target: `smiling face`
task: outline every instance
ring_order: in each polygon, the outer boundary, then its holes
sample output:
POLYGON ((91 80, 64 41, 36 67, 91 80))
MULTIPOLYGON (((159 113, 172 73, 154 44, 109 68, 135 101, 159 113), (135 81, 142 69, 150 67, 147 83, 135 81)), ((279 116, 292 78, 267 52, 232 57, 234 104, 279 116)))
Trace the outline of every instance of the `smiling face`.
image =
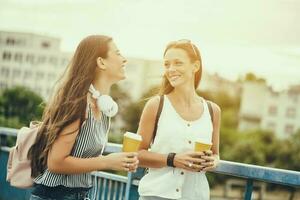
POLYGON ((168 94, 176 87, 180 86, 183 84, 188 84, 188 87, 192 87, 195 89, 197 88, 200 82, 202 74, 202 62, 200 52, 196 45, 195 45, 189 40, 179 40, 170 42, 166 47, 164 54, 164 59, 165 75, 164 73, 162 84, 160 88, 159 95, 163 95, 168 94))
POLYGON ((116 79, 116 81, 118 81, 126 78, 125 73, 125 64, 127 61, 121 54, 119 49, 117 48, 116 44, 112 41, 108 44, 109 50, 108 55, 106 59, 104 59, 108 67, 107 69, 108 75, 110 75, 112 79, 116 79))
POLYGON ((108 50, 107 57, 105 58, 101 58, 99 57, 97 61, 101 69, 104 69, 100 72, 103 76, 104 74, 108 79, 114 83, 115 83, 126 78, 125 73, 125 65, 127 61, 121 54, 115 43, 112 41, 111 40, 108 44, 108 50))
POLYGON ((174 88, 184 84, 187 84, 193 86, 194 82, 195 72, 199 70, 199 67, 198 67, 196 62, 192 62, 186 51, 182 49, 178 48, 170 48, 170 49, 166 51, 164 58, 165 76, 171 85, 174 88))

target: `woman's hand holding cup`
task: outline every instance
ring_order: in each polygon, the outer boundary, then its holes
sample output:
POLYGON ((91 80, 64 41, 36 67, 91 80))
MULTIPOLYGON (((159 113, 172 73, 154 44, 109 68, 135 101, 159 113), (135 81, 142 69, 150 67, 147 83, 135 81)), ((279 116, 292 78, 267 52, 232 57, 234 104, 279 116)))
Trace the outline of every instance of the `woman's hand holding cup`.
POLYGON ((206 161, 202 163, 203 169, 200 171, 207 171, 212 170, 216 168, 219 162, 219 156, 217 155, 213 155, 213 152, 211 150, 207 150, 203 152, 205 153, 203 154, 206 154, 201 157, 201 158, 205 160, 206 161))
POLYGON ((174 162, 175 167, 187 170, 188 171, 196 172, 200 171, 203 167, 201 163, 204 162, 205 162, 205 160, 201 158, 205 154, 202 152, 185 152, 183 153, 179 153, 175 155, 174 162))
POLYGON ((134 172, 138 167, 139 162, 137 156, 138 154, 135 152, 123 152, 119 153, 112 153, 105 156, 108 167, 106 168, 119 171, 123 171, 134 172))
POLYGON ((123 149, 122 147, 123 152, 128 154, 129 156, 126 160, 125 158, 125 162, 124 166, 127 171, 131 172, 135 172, 138 167, 137 152, 142 141, 142 139, 141 135, 129 132, 127 132, 124 134, 123 141, 123 149), (131 153, 134 153, 134 160, 130 157, 132 157, 131 153))

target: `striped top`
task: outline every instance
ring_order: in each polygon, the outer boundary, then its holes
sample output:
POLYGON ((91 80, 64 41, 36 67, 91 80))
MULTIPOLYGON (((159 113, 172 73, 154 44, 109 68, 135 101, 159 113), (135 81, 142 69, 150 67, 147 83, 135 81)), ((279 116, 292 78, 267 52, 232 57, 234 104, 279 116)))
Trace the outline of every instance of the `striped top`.
MULTIPOLYGON (((92 110, 89 105, 87 110, 88 114, 86 121, 82 124, 80 132, 77 136, 73 147, 70 155, 74 157, 83 158, 88 158, 100 156, 103 145, 107 142, 107 138, 105 134, 109 127, 109 118, 101 112, 101 120, 97 120, 92 113, 92 110)), ((36 184, 40 184, 51 187, 59 186, 61 185, 66 187, 75 188, 88 188, 92 187, 92 180, 91 173, 73 174, 58 174, 50 172, 47 167, 44 172, 35 178, 34 181, 36 184)))

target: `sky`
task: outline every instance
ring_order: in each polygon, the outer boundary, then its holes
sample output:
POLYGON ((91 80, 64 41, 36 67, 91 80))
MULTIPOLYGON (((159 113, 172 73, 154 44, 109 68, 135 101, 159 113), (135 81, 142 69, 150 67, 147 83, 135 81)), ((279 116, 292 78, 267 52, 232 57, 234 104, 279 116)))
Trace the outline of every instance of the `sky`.
POLYGON ((0 30, 9 31, 21 31, 57 37, 61 39, 61 47, 63 51, 73 52, 80 40, 89 34, 103 34, 112 36, 118 47, 125 56, 160 60, 167 42, 185 38, 189 39, 200 48, 202 56, 204 70, 212 73, 216 73, 229 79, 234 80, 248 72, 254 72, 257 76, 267 79, 268 84, 277 90, 284 89, 293 84, 300 84, 300 1, 295 0, 173 0, 66 0, 0 0, 0 30))

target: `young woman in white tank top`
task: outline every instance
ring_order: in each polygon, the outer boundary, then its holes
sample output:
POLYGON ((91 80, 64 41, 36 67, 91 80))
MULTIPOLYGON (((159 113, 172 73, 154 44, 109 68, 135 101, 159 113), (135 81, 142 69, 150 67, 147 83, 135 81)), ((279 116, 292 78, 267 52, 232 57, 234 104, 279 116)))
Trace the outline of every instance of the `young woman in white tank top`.
POLYGON ((203 98, 197 95, 196 90, 200 82, 202 71, 202 66, 200 54, 198 48, 188 40, 179 40, 168 44, 164 53, 164 62, 165 72, 161 89, 159 96, 164 96, 161 114, 158 120, 156 134, 152 146, 151 143, 154 136, 155 122, 160 101, 158 96, 154 97, 148 101, 143 111, 139 125, 138 132, 143 138, 139 153, 140 166, 149 168, 148 172, 141 180, 139 184, 140 200, 178 199, 191 200, 208 200, 210 195, 208 183, 205 174, 206 171, 214 169, 217 165, 219 160, 219 143, 220 109, 218 105, 211 103, 213 112, 213 124, 212 122, 207 103, 203 98), (200 152, 194 152, 194 144, 196 140, 212 143, 211 150, 200 152))

